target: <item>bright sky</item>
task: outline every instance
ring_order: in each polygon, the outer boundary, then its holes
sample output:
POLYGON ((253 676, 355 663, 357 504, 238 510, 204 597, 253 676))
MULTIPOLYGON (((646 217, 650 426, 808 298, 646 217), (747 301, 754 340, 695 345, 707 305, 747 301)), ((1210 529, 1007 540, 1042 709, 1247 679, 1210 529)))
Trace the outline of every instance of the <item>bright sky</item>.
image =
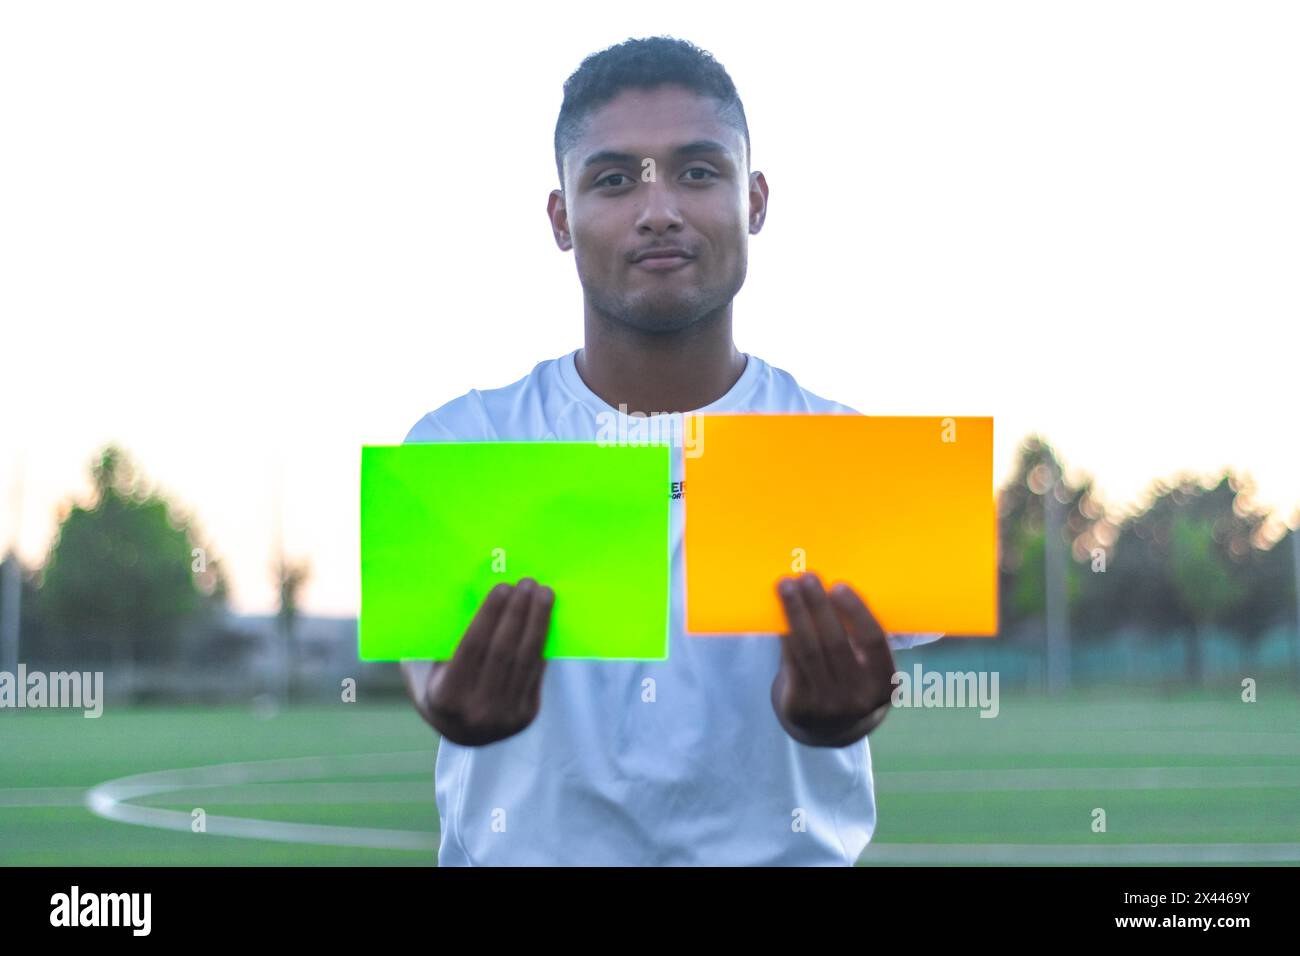
POLYGON ((555 248, 544 210, 555 176, 551 143, 564 80, 585 55, 630 37, 669 33, 709 49, 733 75, 748 113, 755 159, 772 189, 765 230, 751 239, 748 281, 735 302, 736 345, 790 371, 804 387, 870 414, 994 415, 996 480, 1013 467, 1018 441, 1038 430, 1117 507, 1136 499, 1155 477, 1234 466, 1255 477, 1260 499, 1287 518, 1300 503, 1295 356, 1300 355, 1300 57, 1300 8, 1288 3, 895 3, 520 4, 506 15, 496 4, 224 2, 9 3, 0 14, 0 492, 0 543, 16 534, 29 564, 44 559, 62 502, 88 492, 87 466, 105 441, 122 442, 149 478, 196 515, 204 538, 232 570, 236 608, 253 613, 275 607, 270 568, 276 474, 282 473, 285 548, 314 567, 303 602, 310 613, 355 614, 359 600, 358 539, 359 446, 399 442, 421 415, 469 389, 503 386, 582 343, 581 295, 572 256, 555 248))

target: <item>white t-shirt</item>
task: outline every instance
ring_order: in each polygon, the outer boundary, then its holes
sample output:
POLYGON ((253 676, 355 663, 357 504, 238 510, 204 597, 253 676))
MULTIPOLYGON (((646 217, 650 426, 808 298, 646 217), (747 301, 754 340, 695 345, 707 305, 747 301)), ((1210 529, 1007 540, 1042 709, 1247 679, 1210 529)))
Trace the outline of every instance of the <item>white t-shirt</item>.
MULTIPOLYGON (((539 715, 527 729, 505 740, 474 748, 441 740, 435 770, 436 801, 441 821, 439 865, 845 865, 854 864, 875 829, 875 807, 868 740, 842 748, 809 747, 790 738, 773 711, 769 692, 781 660, 778 635, 687 636, 684 632, 682 540, 684 499, 671 499, 671 575, 669 657, 665 662, 548 660, 539 715)), ((503 388, 470 391, 424 416, 410 431, 405 442, 497 440, 595 441, 622 414, 590 390, 575 368, 575 351, 537 364, 528 375, 503 388)), ((697 411, 859 413, 803 390, 790 374, 748 354, 746 368, 725 396, 697 411)), ((935 640, 942 635, 890 635, 895 649, 935 640)), ((680 440, 671 450, 673 482, 683 481, 680 440)), ((422 682, 432 666, 427 662, 404 662, 422 682)), ((664 436, 682 435, 680 414, 664 436)))

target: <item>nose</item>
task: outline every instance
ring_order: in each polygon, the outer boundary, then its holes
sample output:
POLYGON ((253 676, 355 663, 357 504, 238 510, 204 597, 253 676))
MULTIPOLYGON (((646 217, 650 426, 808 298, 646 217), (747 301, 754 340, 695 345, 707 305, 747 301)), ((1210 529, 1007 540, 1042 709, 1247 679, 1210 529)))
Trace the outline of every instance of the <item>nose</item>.
POLYGON ((681 229, 682 222, 676 193, 671 184, 660 181, 644 182, 639 196, 644 197, 636 223, 638 231, 646 231, 661 234, 673 228, 681 229))

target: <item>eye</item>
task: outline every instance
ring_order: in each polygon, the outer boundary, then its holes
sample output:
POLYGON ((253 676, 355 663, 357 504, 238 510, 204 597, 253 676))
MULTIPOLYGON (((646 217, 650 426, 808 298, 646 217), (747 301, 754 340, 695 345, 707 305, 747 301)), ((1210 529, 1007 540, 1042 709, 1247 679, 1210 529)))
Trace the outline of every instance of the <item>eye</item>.
MULTIPOLYGON (((611 179, 618 178, 631 181, 629 177, 621 173, 612 173, 594 182, 597 187, 607 182, 611 179)), ((610 183, 610 185, 616 187, 621 184, 610 183)))
POLYGON ((696 182, 706 182, 710 178, 718 178, 718 173, 703 167, 693 167, 685 171, 685 174, 696 173, 702 173, 706 174, 705 178, 698 178, 690 180, 696 182))

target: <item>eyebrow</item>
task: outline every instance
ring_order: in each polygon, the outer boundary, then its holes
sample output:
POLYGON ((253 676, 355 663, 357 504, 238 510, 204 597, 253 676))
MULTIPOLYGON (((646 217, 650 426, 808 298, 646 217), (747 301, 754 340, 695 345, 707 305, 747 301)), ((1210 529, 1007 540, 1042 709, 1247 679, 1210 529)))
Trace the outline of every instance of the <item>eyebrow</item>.
MULTIPOLYGON (((723 143, 707 139, 700 139, 682 145, 672 150, 672 156, 680 158, 705 154, 719 154, 730 158, 731 152, 723 143)), ((590 155, 584 160, 581 167, 583 171, 594 165, 608 163, 637 164, 641 158, 633 154, 611 150, 601 150, 590 155)))

